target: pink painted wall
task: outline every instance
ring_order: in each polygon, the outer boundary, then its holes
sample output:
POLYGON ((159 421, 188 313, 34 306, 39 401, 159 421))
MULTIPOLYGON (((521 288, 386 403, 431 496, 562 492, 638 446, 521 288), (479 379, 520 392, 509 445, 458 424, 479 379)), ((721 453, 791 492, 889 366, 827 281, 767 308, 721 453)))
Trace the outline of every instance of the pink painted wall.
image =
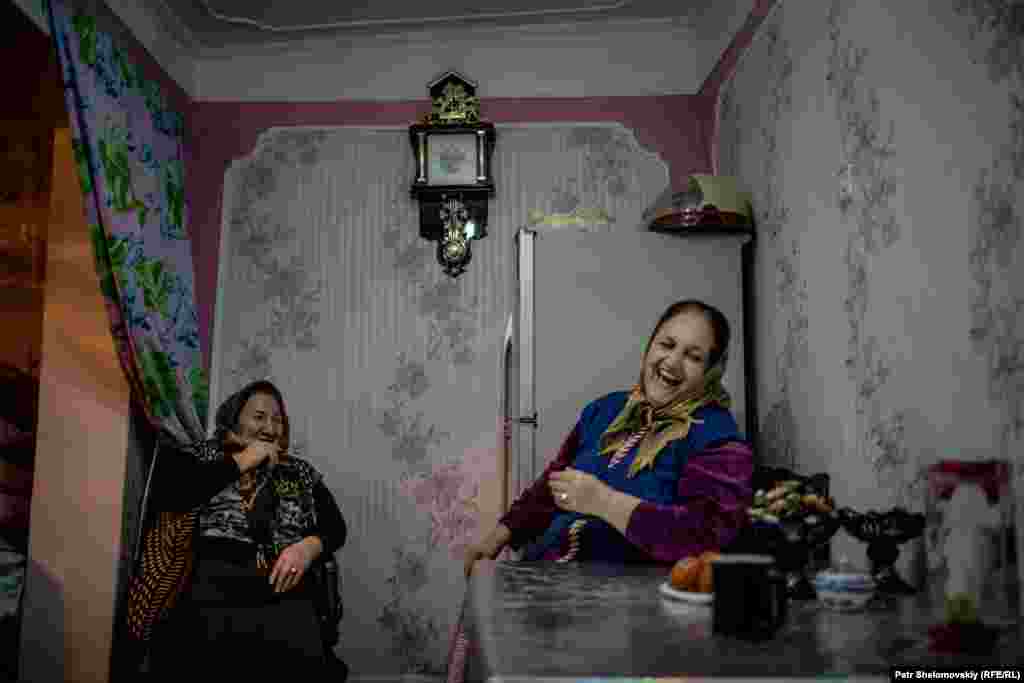
POLYGON ((710 117, 707 121, 706 138, 709 142, 712 169, 717 173, 718 153, 718 97, 722 84, 733 75, 740 57, 750 44, 765 18, 777 4, 779 0, 756 0, 754 5, 743 26, 733 38, 730 44, 720 57, 714 68, 704 82, 697 96, 705 102, 710 111, 710 117))
MULTIPOLYGON (((224 174, 231 162, 251 152, 260 133, 274 126, 325 125, 411 125, 429 111, 428 100, 399 102, 271 103, 196 102, 192 104, 187 130, 187 148, 191 151, 187 181, 193 256, 196 272, 196 292, 201 341, 207 370, 209 366, 221 223, 221 205, 224 174)), ((634 130, 643 145, 657 153, 669 163, 673 187, 680 187, 690 173, 711 172, 711 138, 714 99, 706 96, 675 95, 646 97, 491 99, 482 101, 482 118, 496 124, 535 122, 585 122, 616 121, 634 130)))

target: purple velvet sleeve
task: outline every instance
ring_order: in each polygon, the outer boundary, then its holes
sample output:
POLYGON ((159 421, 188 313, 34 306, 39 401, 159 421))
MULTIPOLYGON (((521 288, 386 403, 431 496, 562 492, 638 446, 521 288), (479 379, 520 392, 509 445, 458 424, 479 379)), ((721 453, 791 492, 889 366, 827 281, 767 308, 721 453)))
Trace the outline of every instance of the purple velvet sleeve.
POLYGON ((542 474, 511 506, 509 512, 499 519, 499 522, 509 528, 512 534, 508 545, 517 550, 544 532, 558 510, 548 484, 549 475, 567 468, 573 464, 579 443, 579 426, 577 425, 564 440, 555 458, 547 467, 542 474))
POLYGON ((678 485, 679 504, 669 505, 641 502, 633 511, 626 530, 626 537, 635 545, 643 549, 657 562, 673 563, 682 558, 709 550, 716 550, 727 545, 747 522, 747 510, 752 502, 753 455, 750 446, 743 442, 730 442, 693 455, 688 459, 678 485))

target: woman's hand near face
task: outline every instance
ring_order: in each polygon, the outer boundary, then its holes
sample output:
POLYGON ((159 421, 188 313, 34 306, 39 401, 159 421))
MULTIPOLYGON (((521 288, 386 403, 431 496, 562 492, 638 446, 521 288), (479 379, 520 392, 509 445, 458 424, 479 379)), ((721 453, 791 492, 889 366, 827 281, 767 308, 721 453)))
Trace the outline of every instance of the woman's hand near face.
POLYGON ((224 437, 225 447, 228 451, 232 453, 243 450, 248 445, 248 441, 232 431, 228 431, 224 437))
POLYGON ((274 587, 274 593, 281 593, 290 590, 296 586, 314 561, 322 551, 322 542, 316 537, 310 537, 286 547, 279 556, 270 574, 269 581, 274 587))
MULTIPOLYGON (((280 447, 278 443, 253 439, 241 450, 232 455, 243 473, 257 467, 269 459, 271 465, 276 465, 279 458, 280 447)), ((230 443, 242 444, 241 438, 229 432, 228 439, 230 443)))

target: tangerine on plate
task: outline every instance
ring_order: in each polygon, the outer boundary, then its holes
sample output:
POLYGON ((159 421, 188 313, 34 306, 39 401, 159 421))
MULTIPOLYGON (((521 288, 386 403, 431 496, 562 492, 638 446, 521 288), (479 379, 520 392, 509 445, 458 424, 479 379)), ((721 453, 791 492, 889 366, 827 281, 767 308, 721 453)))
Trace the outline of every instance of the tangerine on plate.
POLYGON ((670 577, 670 584, 674 589, 692 592, 696 590, 701 566, 700 558, 695 556, 691 556, 679 560, 674 565, 670 577))

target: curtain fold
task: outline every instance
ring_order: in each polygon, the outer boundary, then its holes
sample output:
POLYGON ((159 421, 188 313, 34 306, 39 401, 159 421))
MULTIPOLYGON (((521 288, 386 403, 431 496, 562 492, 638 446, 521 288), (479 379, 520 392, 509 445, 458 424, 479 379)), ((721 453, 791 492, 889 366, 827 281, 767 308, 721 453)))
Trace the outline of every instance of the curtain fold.
POLYGON ((98 284, 104 298, 117 353, 133 393, 139 399, 148 420, 163 438, 182 445, 203 438, 208 411, 208 383, 201 355, 194 290, 194 273, 187 228, 187 210, 184 191, 183 116, 170 108, 162 86, 144 76, 143 71, 87 7, 70 0, 50 0, 46 3, 49 23, 61 68, 79 178, 85 201, 86 219, 91 233, 98 284))

